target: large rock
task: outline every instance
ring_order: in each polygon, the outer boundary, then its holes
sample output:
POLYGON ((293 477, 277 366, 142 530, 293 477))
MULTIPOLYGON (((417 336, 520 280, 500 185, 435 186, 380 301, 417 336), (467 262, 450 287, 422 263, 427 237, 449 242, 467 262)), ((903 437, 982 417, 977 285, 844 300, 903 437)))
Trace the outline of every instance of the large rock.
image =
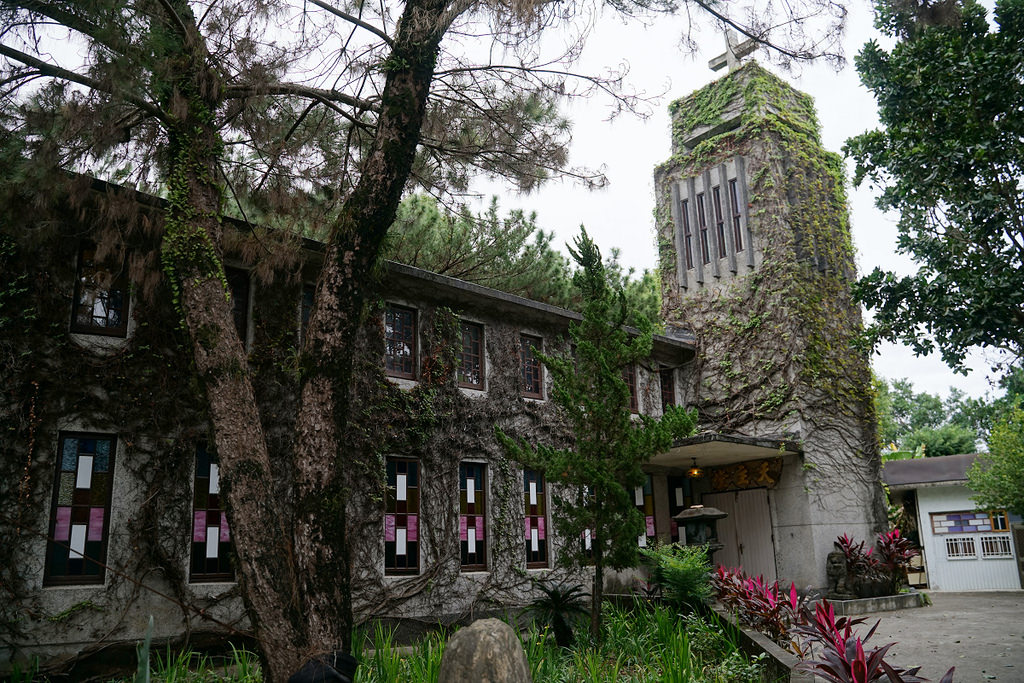
POLYGON ((530 671, 526 656, 518 636, 508 624, 496 619, 482 619, 455 633, 447 645, 442 660, 438 683, 531 683, 530 671))

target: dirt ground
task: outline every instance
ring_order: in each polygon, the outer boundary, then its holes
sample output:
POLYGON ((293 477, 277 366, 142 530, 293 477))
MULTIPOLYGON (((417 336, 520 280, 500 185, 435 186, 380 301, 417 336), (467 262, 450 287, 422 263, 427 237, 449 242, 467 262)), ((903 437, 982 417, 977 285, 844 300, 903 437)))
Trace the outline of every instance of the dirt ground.
POLYGON ((921 665, 920 676, 936 681, 951 667, 956 666, 954 680, 958 683, 982 683, 989 681, 1024 683, 1024 591, 955 593, 950 592, 926 591, 932 600, 932 606, 866 615, 868 621, 860 627, 863 634, 880 618, 881 624, 869 643, 873 647, 896 641, 886 660, 905 667, 921 665))

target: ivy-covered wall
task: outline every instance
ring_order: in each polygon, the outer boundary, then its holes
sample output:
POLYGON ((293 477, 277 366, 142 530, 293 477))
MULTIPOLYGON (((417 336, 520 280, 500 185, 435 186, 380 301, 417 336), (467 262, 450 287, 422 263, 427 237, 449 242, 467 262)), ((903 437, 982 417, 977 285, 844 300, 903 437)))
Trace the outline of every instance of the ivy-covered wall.
POLYGON ((754 436, 794 435, 803 442, 803 460, 789 462, 778 487, 772 490, 778 575, 806 584, 824 585, 824 558, 839 532, 867 534, 884 523, 868 359, 858 342, 862 326, 859 308, 850 301, 849 284, 855 270, 841 158, 822 148, 812 100, 752 62, 673 105, 673 156, 655 171, 664 319, 694 331, 698 352, 686 385, 705 430, 754 436), (742 264, 734 276, 723 265, 721 278, 706 277, 703 286, 678 281, 676 229, 672 213, 671 186, 738 157, 743 158, 749 195, 746 210, 755 252, 754 267, 742 264))
MULTIPOLYGON (((208 422, 155 251, 159 212, 133 209, 129 226, 104 214, 102 196, 78 211, 41 208, 32 222, 0 228, 0 265, 5 275, 0 293, 0 447, 0 580, 0 661, 37 654, 53 659, 141 638, 150 615, 155 615, 155 638, 201 637, 205 632, 246 631, 241 600, 234 583, 193 584, 188 581, 196 445, 208 438, 208 422), (60 430, 111 433, 118 435, 104 585, 42 587, 60 430), (115 264, 126 258, 133 283, 130 332, 125 340, 69 333, 77 251, 82 239, 95 239, 115 264)), ((522 470, 505 457, 494 436, 495 427, 536 442, 564 443, 569 434, 550 402, 521 398, 520 332, 542 336, 548 352, 563 344, 569 318, 554 311, 491 299, 408 274, 384 278, 358 344, 351 429, 344 439, 348 459, 355 607, 359 618, 404 617, 431 624, 530 600, 532 578, 566 576, 555 568, 559 539, 552 540, 548 570, 525 570, 522 470), (384 576, 385 457, 417 458, 421 468, 420 573, 405 577, 384 576), (488 464, 488 571, 460 572, 458 465, 464 459, 488 464), (413 305, 418 311, 419 351, 417 381, 396 381, 384 376, 383 307, 388 300, 413 305), (455 375, 460 315, 485 325, 486 390, 460 390, 455 375)), ((289 449, 295 405, 301 288, 314 275, 318 254, 274 243, 271 235, 230 234, 229 263, 253 269, 248 355, 282 497, 290 495, 289 449)), ((642 367, 639 391, 644 412, 660 411, 657 377, 642 367)), ((660 346, 663 361, 677 364, 691 354, 688 345, 660 346)))

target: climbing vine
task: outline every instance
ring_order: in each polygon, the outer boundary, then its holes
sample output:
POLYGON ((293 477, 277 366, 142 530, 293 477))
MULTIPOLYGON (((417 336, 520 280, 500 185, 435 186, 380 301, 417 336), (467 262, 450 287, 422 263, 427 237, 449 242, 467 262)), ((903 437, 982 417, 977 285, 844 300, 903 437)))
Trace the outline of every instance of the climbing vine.
MULTIPOLYGON (((750 192, 749 219, 759 260, 751 273, 742 264, 736 277, 712 278, 696 291, 681 290, 674 267, 662 268, 665 319, 693 329, 699 342, 690 394, 706 429, 728 433, 764 433, 799 432, 814 443, 805 444, 821 461, 808 468, 810 487, 821 498, 849 488, 851 476, 873 490, 878 468, 870 378, 866 355, 858 344, 862 328, 859 309, 852 304, 849 289, 855 270, 841 159, 822 148, 812 100, 752 62, 674 105, 675 112, 689 112, 702 102, 715 104, 715 111, 736 111, 730 129, 686 146, 698 122, 691 115, 678 117, 673 127, 673 156, 656 171, 661 185, 698 175, 705 169, 744 156, 750 192), (853 453, 861 464, 856 468, 829 454, 853 453)), ((667 190, 658 198, 657 221, 662 262, 676 264, 674 229, 667 190)))

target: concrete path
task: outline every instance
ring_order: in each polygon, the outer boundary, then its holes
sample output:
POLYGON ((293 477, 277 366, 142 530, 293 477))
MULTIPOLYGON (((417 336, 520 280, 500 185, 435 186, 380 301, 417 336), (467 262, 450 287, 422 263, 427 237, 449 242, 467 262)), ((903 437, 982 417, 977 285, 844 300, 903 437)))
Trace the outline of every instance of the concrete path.
POLYGON ((984 683, 988 681, 1024 683, 1024 591, 959 593, 926 591, 932 600, 932 606, 866 615, 867 621, 859 627, 864 634, 878 619, 882 621, 869 644, 873 647, 895 642, 886 660, 905 667, 921 665, 919 675, 937 682, 950 667, 955 666, 954 682, 959 683, 984 683))

